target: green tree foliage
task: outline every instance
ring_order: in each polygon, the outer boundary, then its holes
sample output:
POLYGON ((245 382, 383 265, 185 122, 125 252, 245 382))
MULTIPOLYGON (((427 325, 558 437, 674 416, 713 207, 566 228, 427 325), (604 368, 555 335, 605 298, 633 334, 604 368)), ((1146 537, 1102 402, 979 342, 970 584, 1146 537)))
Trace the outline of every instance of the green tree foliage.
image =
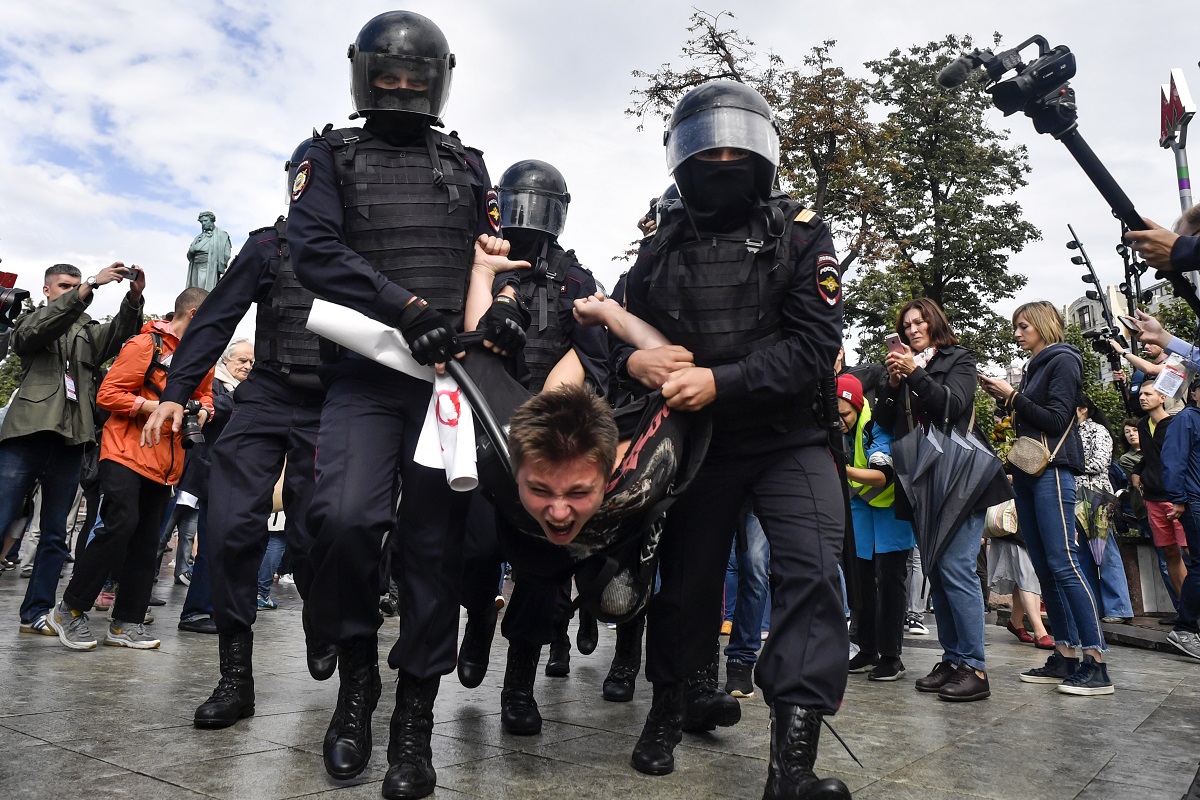
POLYGON ((1007 146, 1008 132, 990 129, 984 118, 991 101, 972 81, 954 90, 940 90, 934 81, 938 71, 973 43, 970 38, 950 35, 941 40, 890 52, 889 57, 866 64, 876 78, 871 86, 871 100, 888 111, 882 130, 888 173, 881 184, 887 210, 874 221, 891 246, 883 260, 864 268, 847 285, 847 317, 870 349, 894 323, 898 308, 913 297, 926 296, 940 303, 963 344, 975 351, 980 361, 1006 363, 1013 353, 1009 324, 992 309, 999 300, 1012 297, 1026 282, 1026 277, 1008 272, 1009 257, 1040 237, 1039 230, 1023 219, 1020 205, 1008 198, 1025 183, 1029 168, 1025 148, 1007 146))
POLYGON ((13 392, 19 385, 22 367, 20 357, 11 352, 0 363, 0 408, 7 404, 13 392))
POLYGON ((856 264, 857 275, 846 284, 846 319, 864 344, 859 355, 882 357, 884 336, 893 326, 898 308, 913 297, 928 296, 942 304, 961 339, 984 361, 1006 363, 1014 352, 1006 322, 991 309, 1025 285, 1025 277, 1008 273, 1008 259, 1041 234, 1023 218, 1020 206, 1008 199, 1024 182, 1029 169, 1024 148, 1007 146, 1007 132, 990 129, 983 118, 991 102, 975 83, 947 92, 936 86, 935 73, 971 44, 970 37, 954 37, 892 53, 866 65, 873 78, 855 78, 833 62, 834 40, 813 47, 798 66, 787 65, 776 53, 759 54, 755 44, 732 27, 735 17, 728 12, 711 13, 694 11, 678 64, 662 63, 657 70, 632 72, 639 82, 626 113, 644 124, 647 116, 668 119, 677 100, 688 90, 711 79, 736 80, 755 87, 777 111, 781 142, 780 186, 804 200, 829 222, 842 255, 843 270, 856 264))

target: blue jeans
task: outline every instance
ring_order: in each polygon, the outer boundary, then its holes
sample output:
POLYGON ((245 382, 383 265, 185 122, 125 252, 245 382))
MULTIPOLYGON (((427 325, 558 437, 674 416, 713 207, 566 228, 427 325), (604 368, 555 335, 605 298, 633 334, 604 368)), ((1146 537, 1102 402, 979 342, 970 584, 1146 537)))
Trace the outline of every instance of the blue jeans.
POLYGON ((7 529, 20 511, 35 480, 40 480, 42 493, 41 536, 34 558, 32 572, 23 603, 20 608, 20 622, 29 623, 55 606, 60 574, 68 554, 67 539, 67 520, 78 488, 84 445, 66 445, 60 435, 49 433, 39 433, 0 442, 0 533, 7 529))
POLYGON ((207 518, 207 502, 201 499, 195 516, 197 523, 196 539, 197 553, 192 569, 192 576, 180 617, 181 621, 192 620, 212 616, 211 584, 209 574, 207 518))
POLYGON ((1200 497, 1189 497, 1185 512, 1180 520, 1185 532, 1188 549, 1188 553, 1185 563, 1188 571, 1183 582, 1179 605, 1179 620, 1173 628, 1178 631, 1188 631, 1200 634, 1200 497))
POLYGON ((727 581, 727 614, 731 614, 732 629, 725 653, 727 660, 750 664, 756 663, 762 642, 761 632, 768 623, 769 595, 768 569, 770 554, 767 538, 759 521, 753 513, 748 513, 745 520, 746 551, 738 552, 736 539, 731 550, 729 565, 735 569, 736 583, 736 594, 729 594, 727 581))
POLYGON ((197 531, 199 514, 196 508, 176 505, 179 493, 176 489, 169 503, 166 513, 166 517, 160 537, 159 550, 159 559, 160 563, 173 531, 178 528, 178 535, 174 572, 176 578, 186 574, 190 568, 187 560, 191 557, 192 545, 197 531))
POLYGON ((1085 542, 1081 533, 1079 551, 1081 569, 1094 597, 1099 598, 1103 617, 1131 618, 1133 614, 1126 574, 1121 560, 1119 546, 1110 529, 1110 535, 1106 543, 1101 564, 1097 566, 1089 544, 1085 542))
POLYGON ((980 671, 986 671, 984 645, 985 611, 976 566, 984 524, 984 511, 971 515, 951 536, 949 543, 930 569, 929 585, 939 641, 943 649, 942 660, 956 664, 965 664, 980 671))
POLYGON ((1096 597, 1083 577, 1074 520, 1075 494, 1074 478, 1065 468, 1050 466, 1038 479, 1016 472, 1013 481, 1019 525, 1033 566, 1041 584, 1043 601, 1057 644, 1103 651, 1106 645, 1100 627, 1100 610, 1096 597))
POLYGON ((271 532, 261 564, 258 575, 258 595, 265 598, 269 598, 273 584, 274 577, 282 559, 286 544, 286 539, 282 531, 280 532, 271 532))

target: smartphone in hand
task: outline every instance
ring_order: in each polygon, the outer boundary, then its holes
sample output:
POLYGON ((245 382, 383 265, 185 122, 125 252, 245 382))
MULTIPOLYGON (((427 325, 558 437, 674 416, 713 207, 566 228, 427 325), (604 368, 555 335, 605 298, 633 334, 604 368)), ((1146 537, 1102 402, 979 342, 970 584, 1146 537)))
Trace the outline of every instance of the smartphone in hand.
POLYGON ((886 335, 884 340, 889 352, 894 353, 904 353, 904 346, 900 339, 899 334, 893 332, 886 335))

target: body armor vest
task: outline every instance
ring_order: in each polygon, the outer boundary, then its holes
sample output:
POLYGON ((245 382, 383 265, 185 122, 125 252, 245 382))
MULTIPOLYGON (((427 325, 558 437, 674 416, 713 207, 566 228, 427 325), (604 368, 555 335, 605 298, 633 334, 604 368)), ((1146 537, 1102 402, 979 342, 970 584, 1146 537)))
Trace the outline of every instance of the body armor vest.
POLYGON ((550 372, 571 346, 568 335, 563 329, 560 316, 561 296, 569 268, 577 262, 573 251, 565 251, 556 244, 546 243, 532 269, 519 271, 521 278, 518 294, 532 316, 532 322, 527 331, 527 339, 522 352, 526 366, 531 375, 530 388, 535 394, 541 391, 550 372))
POLYGON ((286 236, 286 218, 280 217, 274 227, 278 235, 280 264, 267 301, 258 304, 256 326, 255 359, 265 365, 279 367, 285 375, 295 369, 310 371, 320 366, 319 337, 307 329, 306 324, 315 295, 300 284, 291 266, 289 248, 286 236))
POLYGON ((474 177, 466 165, 463 145, 456 137, 428 129, 423 140, 402 147, 391 145, 362 128, 350 128, 323 133, 332 148, 345 211, 344 227, 345 243, 388 279, 428 302, 435 309, 460 320, 473 252, 478 211, 474 177))
POLYGON ((654 325, 672 342, 686 347, 694 353, 697 366, 711 367, 739 361, 751 353, 782 341, 782 307, 795 270, 789 257, 791 226, 802 205, 782 195, 761 204, 747 224, 732 232, 697 240, 684 209, 672 210, 650 245, 652 251, 651 292, 655 299, 654 325))

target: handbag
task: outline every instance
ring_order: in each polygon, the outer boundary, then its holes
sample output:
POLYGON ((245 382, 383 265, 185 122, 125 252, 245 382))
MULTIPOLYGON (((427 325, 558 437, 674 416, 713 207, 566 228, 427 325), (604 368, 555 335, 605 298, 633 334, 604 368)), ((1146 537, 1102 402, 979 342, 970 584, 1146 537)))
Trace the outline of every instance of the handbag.
MULTIPOLYGON (((1020 436, 1016 438, 1007 456, 1008 464, 1026 474, 1035 478, 1040 477, 1048 466, 1050 461, 1057 455, 1075 422, 1073 417, 1052 453, 1046 445, 1044 434, 1039 438, 1020 436)), ((1013 427, 1016 428, 1016 409, 1013 413, 1013 427)))
POLYGON ((1002 538, 1015 535, 1018 530, 1018 525, 1015 500, 1008 500, 1002 503, 989 507, 985 513, 984 538, 1002 538))

